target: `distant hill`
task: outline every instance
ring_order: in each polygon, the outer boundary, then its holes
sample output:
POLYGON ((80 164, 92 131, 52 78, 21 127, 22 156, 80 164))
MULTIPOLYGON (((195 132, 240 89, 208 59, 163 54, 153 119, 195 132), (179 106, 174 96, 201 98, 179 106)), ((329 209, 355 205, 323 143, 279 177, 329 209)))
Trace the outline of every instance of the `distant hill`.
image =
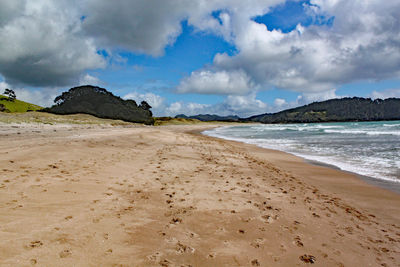
POLYGON ((144 101, 139 105, 133 100, 125 100, 112 94, 112 93, 103 88, 89 85, 81 86, 72 88, 67 92, 63 93, 54 100, 56 104, 49 108, 44 109, 43 111, 56 114, 74 114, 81 113, 93 115, 100 118, 123 120, 125 121, 149 124, 153 124, 152 112, 150 110, 151 106, 144 101))
POLYGON ((183 114, 178 115, 174 118, 195 119, 203 121, 217 121, 240 122, 280 123, 301 123, 324 122, 357 121, 369 121, 392 120, 400 120, 400 98, 389 98, 384 100, 380 99, 372 100, 369 98, 352 97, 354 98, 333 99, 320 102, 316 102, 303 106, 274 113, 267 113, 246 118, 240 118, 237 116, 222 116, 206 114, 202 114, 193 116, 187 116, 183 114))
POLYGON ((8 97, 1 95, 0 96, 0 111, 5 112, 12 112, 10 113, 19 112, 36 111, 44 108, 41 107, 30 103, 15 99, 14 101, 8 101, 8 97))
POLYGON ((193 116, 187 116, 183 114, 178 114, 180 115, 175 116, 175 118, 192 119, 196 119, 202 121, 219 121, 232 122, 236 122, 240 120, 241 119, 237 116, 232 116, 234 115, 228 116, 222 116, 206 114, 201 114, 193 116))
POLYGON ((354 97, 352 98, 333 99, 321 102, 316 102, 303 106, 278 112, 279 113, 256 115, 241 121, 249 122, 274 123, 299 123, 322 122, 355 121, 368 121, 391 120, 400 120, 400 98, 379 99, 373 100, 369 98, 362 98, 354 97))

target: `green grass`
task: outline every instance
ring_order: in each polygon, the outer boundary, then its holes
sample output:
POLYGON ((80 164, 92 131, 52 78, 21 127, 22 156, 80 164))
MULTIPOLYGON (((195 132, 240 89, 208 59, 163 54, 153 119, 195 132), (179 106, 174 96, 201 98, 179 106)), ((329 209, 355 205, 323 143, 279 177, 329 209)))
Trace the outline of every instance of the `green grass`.
POLYGON ((35 111, 38 110, 43 109, 40 106, 25 102, 20 100, 8 101, 6 96, 0 95, 0 104, 3 104, 8 111, 12 113, 19 112, 35 111))

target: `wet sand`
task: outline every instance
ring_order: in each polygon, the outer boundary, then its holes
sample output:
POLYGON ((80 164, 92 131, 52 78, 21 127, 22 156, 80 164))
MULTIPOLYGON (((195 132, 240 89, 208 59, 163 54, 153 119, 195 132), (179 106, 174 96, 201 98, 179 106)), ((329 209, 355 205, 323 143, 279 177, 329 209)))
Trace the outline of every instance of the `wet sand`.
POLYGON ((398 194, 368 184, 351 174, 328 168, 309 164, 300 158, 282 152, 263 149, 250 145, 208 137, 194 133, 211 126, 203 125, 150 127, 142 126, 130 127, 53 125, 18 125, 0 124, 0 266, 277 266, 400 266, 400 198, 398 194))

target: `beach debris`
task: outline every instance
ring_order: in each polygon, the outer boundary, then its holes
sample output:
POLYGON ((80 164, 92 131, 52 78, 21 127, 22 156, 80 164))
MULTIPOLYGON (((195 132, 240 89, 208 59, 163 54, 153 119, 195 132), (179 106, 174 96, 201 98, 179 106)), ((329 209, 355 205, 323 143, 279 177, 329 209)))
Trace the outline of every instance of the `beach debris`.
POLYGON ((314 256, 305 254, 303 255, 298 258, 302 261, 306 263, 310 263, 312 264, 316 262, 316 258, 314 256))
POLYGON ((255 259, 251 261, 252 266, 260 266, 260 264, 258 260, 256 259, 255 259))

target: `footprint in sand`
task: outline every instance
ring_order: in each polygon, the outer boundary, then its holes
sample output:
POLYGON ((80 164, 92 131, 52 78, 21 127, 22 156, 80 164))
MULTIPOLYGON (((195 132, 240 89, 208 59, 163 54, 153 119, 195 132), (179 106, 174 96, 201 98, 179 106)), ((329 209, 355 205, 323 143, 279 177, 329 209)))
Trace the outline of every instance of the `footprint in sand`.
POLYGON ((163 254, 160 252, 156 252, 146 257, 151 261, 156 262, 160 260, 160 259, 163 254))
POLYGON ((59 254, 60 258, 65 258, 71 256, 72 254, 71 250, 67 249, 62 250, 59 254))
POLYGON ((36 248, 42 246, 43 244, 44 243, 38 240, 37 240, 35 241, 29 242, 31 243, 27 246, 31 248, 36 248))
POLYGON ((175 217, 171 219, 170 224, 177 224, 182 223, 182 219, 175 217))
POLYGON ((168 267, 172 264, 171 263, 169 260, 165 259, 163 261, 162 259, 159 263, 160 266, 164 267, 168 267))
POLYGON ((257 238, 257 239, 250 243, 251 246, 255 248, 260 248, 262 244, 263 245, 265 243, 265 239, 261 238, 257 238))
POLYGON ((314 256, 305 254, 303 255, 298 258, 302 261, 306 263, 310 263, 312 264, 316 262, 316 258, 314 256))
POLYGON ((189 253, 194 253, 195 249, 189 246, 182 244, 179 240, 176 246, 176 250, 178 254, 189 253))
POLYGON ((298 236, 297 235, 294 239, 294 243, 299 247, 303 247, 304 245, 301 241, 300 237, 298 236))

